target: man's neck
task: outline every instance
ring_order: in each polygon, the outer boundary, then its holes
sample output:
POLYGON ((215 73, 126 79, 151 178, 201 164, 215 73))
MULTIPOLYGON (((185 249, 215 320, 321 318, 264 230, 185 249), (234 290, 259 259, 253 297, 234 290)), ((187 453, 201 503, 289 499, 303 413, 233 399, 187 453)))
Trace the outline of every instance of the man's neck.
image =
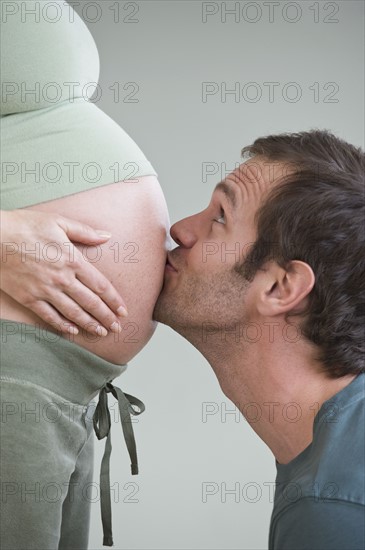
POLYGON ((201 352, 213 368, 224 394, 236 405, 255 431, 271 450, 279 463, 286 464, 296 457, 312 442, 314 418, 324 402, 328 400, 350 383, 356 376, 351 375, 335 379, 331 379, 323 372, 313 358, 314 349, 311 344, 301 339, 297 342, 288 342, 281 339, 273 342, 263 336, 257 342, 244 340, 237 342, 234 334, 227 334, 222 340, 222 334, 211 334, 203 339, 201 334, 185 331, 183 335, 201 352))

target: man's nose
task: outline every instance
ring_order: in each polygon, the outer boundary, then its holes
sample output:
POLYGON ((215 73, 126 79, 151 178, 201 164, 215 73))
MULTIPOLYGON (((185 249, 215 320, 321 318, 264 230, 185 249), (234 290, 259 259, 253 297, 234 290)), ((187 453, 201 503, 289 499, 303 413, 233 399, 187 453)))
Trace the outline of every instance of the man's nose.
POLYGON ((196 228, 194 222, 195 216, 190 216, 179 221, 172 225, 170 229, 170 234, 174 241, 180 246, 186 248, 192 248, 197 240, 196 228))

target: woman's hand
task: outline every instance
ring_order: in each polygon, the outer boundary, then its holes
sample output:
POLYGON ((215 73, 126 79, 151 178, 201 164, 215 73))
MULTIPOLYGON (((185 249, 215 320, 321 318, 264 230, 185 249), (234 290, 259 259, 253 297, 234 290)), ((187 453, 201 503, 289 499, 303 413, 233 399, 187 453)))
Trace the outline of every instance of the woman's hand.
POLYGON ((96 230, 85 224, 54 214, 21 209, 10 211, 1 211, 1 262, 2 274, 0 288, 10 297, 31 310, 47 323, 63 333, 78 334, 78 326, 91 333, 105 336, 108 331, 121 332, 119 320, 127 315, 126 307, 121 297, 110 282, 93 264, 88 262, 71 241, 88 245, 99 245, 106 242, 112 235, 96 230))

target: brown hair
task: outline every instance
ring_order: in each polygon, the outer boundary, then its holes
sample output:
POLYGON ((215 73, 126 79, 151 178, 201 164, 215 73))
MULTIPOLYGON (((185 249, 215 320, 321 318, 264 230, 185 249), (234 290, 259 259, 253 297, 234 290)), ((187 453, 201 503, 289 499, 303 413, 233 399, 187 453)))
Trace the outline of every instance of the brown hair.
POLYGON ((309 295, 309 303, 301 328, 303 335, 318 346, 318 359, 329 377, 336 378, 350 374, 365 372, 364 358, 365 324, 364 314, 365 306, 364 239, 365 234, 364 189, 364 173, 365 157, 362 150, 336 137, 328 131, 313 130, 308 132, 274 135, 257 139, 253 144, 243 149, 242 154, 258 155, 270 161, 284 161, 296 164, 296 172, 285 177, 272 190, 256 215, 257 239, 242 265, 237 265, 236 269, 250 281, 266 261, 273 260, 285 268, 293 260, 301 260, 312 267, 316 279, 314 287, 309 295))

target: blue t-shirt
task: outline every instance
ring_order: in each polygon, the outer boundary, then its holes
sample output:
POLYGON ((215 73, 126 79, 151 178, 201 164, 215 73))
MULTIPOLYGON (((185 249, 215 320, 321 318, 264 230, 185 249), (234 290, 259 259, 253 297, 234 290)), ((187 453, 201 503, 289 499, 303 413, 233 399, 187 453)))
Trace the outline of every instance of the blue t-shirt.
POLYGON ((365 550, 365 544, 365 374, 360 374, 351 383, 322 405, 315 418, 313 441, 303 452, 286 465, 277 464, 277 473, 274 506, 270 525, 269 550, 365 550))

